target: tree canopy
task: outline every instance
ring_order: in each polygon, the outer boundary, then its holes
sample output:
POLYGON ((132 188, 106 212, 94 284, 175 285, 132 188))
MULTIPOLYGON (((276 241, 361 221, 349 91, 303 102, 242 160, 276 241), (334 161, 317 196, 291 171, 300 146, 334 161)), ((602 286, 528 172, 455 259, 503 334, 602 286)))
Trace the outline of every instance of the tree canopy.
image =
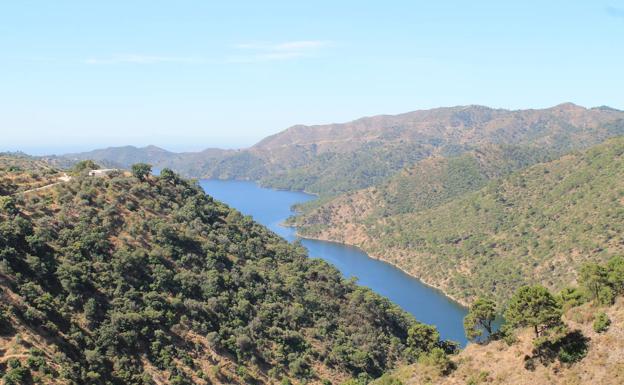
POLYGON ((552 294, 545 287, 538 285, 521 287, 513 296, 510 301, 504 314, 506 321, 513 327, 520 327, 529 326, 533 328, 537 338, 546 329, 556 326, 560 324, 562 311, 561 306, 552 294))
POLYGON ((478 298, 471 306, 468 313, 464 319, 463 323, 466 336, 471 340, 477 340, 482 336, 484 331, 487 332, 488 336, 492 334, 492 324, 496 317, 496 306, 493 300, 482 298, 478 298))
POLYGON ((152 170, 152 166, 148 164, 144 163, 137 163, 132 165, 132 172, 133 176, 134 176, 140 180, 143 181, 149 176, 152 170))

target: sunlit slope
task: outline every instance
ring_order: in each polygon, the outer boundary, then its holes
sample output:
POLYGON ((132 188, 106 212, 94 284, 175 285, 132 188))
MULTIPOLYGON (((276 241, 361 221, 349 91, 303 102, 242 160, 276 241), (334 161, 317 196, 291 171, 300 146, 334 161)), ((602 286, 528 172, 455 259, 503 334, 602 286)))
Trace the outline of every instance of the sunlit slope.
MULTIPOLYGON (((430 200, 411 199, 415 204, 406 210, 392 203, 393 211, 388 212, 386 203, 381 204, 381 210, 375 203, 375 197, 380 195, 397 196, 393 191, 356 193, 316 209, 297 221, 305 226, 299 230, 305 235, 333 239, 361 246, 374 255, 388 261, 438 287, 460 300, 467 300, 479 294, 493 295, 502 302, 522 283, 539 282, 555 289, 573 281, 579 264, 587 260, 601 260, 624 249, 624 138, 617 138, 583 152, 573 153, 547 163, 542 163, 490 182, 478 191, 458 195, 444 203, 427 208, 430 200), (413 211, 418 204, 421 209, 413 211)), ((423 196, 432 197, 430 190, 423 196)), ((407 189, 406 195, 415 191, 407 189)), ((470 180, 478 180, 478 174, 470 180)))
MULTIPOLYGON (((350 376, 374 377, 399 364, 413 361, 418 352, 427 351, 440 343, 434 329, 425 327, 432 332, 428 338, 409 337, 410 328, 426 328, 383 297, 342 278, 338 271, 323 261, 308 258, 302 248, 291 245, 251 219, 205 195, 199 186, 164 169, 159 177, 123 174, 95 178, 78 173, 71 180, 31 194, 0 195, 0 375, 12 383, 165 384, 267 384, 289 379, 319 384, 325 379, 337 383, 350 376)), ((8 174, 19 171, 0 165, 8 174)))

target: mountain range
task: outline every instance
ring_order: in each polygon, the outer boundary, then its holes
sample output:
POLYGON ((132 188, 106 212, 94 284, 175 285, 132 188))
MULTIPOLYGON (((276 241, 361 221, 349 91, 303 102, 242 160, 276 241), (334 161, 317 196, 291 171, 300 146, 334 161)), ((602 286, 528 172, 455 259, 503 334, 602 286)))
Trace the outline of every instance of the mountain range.
POLYGON ((536 147, 560 154, 573 149, 584 148, 613 136, 624 134, 624 112, 607 107, 586 108, 568 103, 545 109, 507 110, 473 105, 422 110, 396 115, 384 115, 362 118, 348 123, 311 126, 297 125, 262 140, 250 148, 238 150, 209 149, 199 152, 174 153, 152 146, 141 148, 127 146, 66 155, 56 158, 57 162, 91 159, 109 165, 127 168, 138 161, 147 162, 158 168, 169 167, 187 177, 253 180, 270 187, 306 191, 322 195, 333 195, 374 185, 415 162, 434 155, 456 155, 487 144, 500 144, 536 147))
POLYGON ((624 279, 624 112, 605 107, 588 109, 568 103, 546 109, 509 111, 478 106, 455 107, 360 119, 349 123, 317 126, 294 126, 247 149, 175 153, 155 147, 121 147, 40 159, 17 154, 0 154, 0 374, 5 384, 280 384, 402 385, 407 384, 517 384, 622 383, 624 368, 621 363, 624 279), (247 217, 206 195, 198 185, 165 167, 196 177, 249 179, 273 187, 304 190, 320 194, 319 199, 296 207, 300 213, 288 221, 305 236, 349 243, 412 274, 470 307, 464 326, 473 333, 503 311, 508 324, 459 351, 454 343, 441 340, 435 327, 423 325, 388 300, 344 278, 329 263, 309 258, 298 243, 290 244, 247 217), (92 178, 89 158, 104 166, 126 169, 92 178), (163 171, 154 177, 146 167, 130 167, 144 161, 163 171))
POLYGON ((253 180, 265 186, 316 193, 320 198, 296 208, 302 213, 289 221, 302 235, 343 242, 361 247, 372 255, 393 263, 403 270, 443 290, 460 302, 467 303, 479 295, 489 295, 503 303, 515 289, 525 283, 539 282, 557 290, 574 278, 576 269, 584 261, 596 255, 605 257, 620 249, 610 240, 608 246, 599 231, 610 219, 605 213, 621 208, 589 187, 599 185, 612 192, 617 185, 619 158, 614 155, 621 143, 616 140, 600 146, 605 140, 624 134, 624 112, 607 107, 584 108, 569 102, 545 109, 507 110, 474 105, 421 110, 398 115, 384 115, 362 118, 348 123, 311 126, 298 125, 264 139, 248 149, 236 150, 211 149, 194 153, 172 153, 153 146, 114 148, 64 156, 56 160, 72 161, 90 159, 126 168, 138 161, 151 163, 158 168, 168 167, 192 177, 253 180), (549 189, 559 192, 562 181, 570 181, 589 191, 563 208, 549 189), (587 157, 602 152, 601 165, 613 173, 604 176, 587 157), (586 230, 575 235, 588 240, 581 245, 568 229, 586 225, 586 230), (575 224, 590 213, 590 206, 596 211, 590 224, 575 224), (575 152, 598 145, 589 153, 575 154, 575 152), (544 213, 560 208, 548 218, 544 213), (546 177, 558 174, 562 180, 546 177))

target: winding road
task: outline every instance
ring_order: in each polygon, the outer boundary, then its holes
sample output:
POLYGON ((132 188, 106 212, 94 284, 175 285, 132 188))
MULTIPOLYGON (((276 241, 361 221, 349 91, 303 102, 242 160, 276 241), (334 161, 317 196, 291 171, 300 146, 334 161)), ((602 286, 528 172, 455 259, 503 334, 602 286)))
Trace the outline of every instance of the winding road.
POLYGON ((24 194, 28 193, 42 190, 47 189, 60 184, 66 182, 70 181, 73 178, 65 173, 63 173, 63 175, 58 178, 58 182, 35 188, 15 193, 12 195, 24 194))

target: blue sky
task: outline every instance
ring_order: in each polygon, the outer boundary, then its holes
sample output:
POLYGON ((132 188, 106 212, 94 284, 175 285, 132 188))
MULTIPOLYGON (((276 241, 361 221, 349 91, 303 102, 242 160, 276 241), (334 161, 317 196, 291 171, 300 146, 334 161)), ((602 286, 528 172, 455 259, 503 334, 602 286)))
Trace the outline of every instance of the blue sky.
POLYGON ((194 150, 209 147, 243 147, 294 124, 316 124, 347 121, 363 116, 451 105, 478 104, 508 108, 541 108, 568 101, 587 106, 607 105, 624 110, 624 1, 469 1, 176 1, 140 0, 106 1, 22 0, 0 2, 0 150, 22 150, 33 153, 61 152, 124 144, 142 145, 153 144, 173 150, 194 150))

